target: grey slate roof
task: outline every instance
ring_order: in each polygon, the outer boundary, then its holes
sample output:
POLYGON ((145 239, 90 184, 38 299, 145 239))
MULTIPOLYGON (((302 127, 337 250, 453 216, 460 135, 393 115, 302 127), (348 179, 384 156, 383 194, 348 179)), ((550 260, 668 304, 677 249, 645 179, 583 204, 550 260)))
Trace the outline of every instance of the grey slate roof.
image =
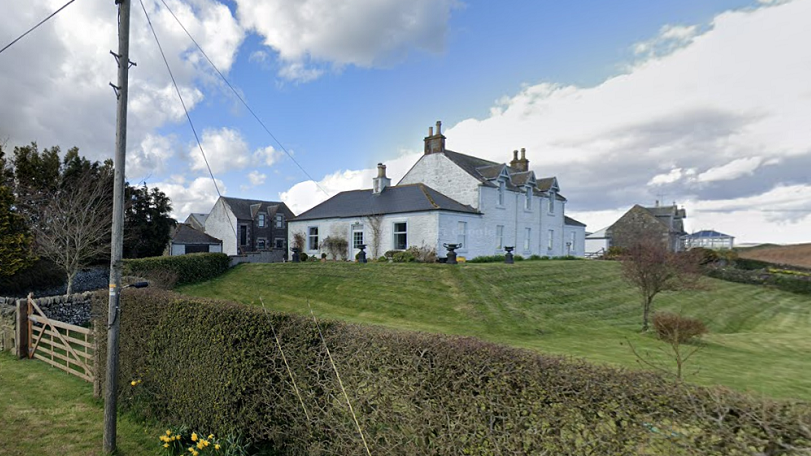
POLYGON ((192 227, 191 225, 183 223, 179 223, 176 228, 171 241, 175 244, 214 244, 218 245, 222 244, 222 241, 192 227))
POLYGON ((586 227, 586 224, 585 224, 567 216, 564 216, 564 221, 565 225, 586 227))
POLYGON ((387 187, 379 195, 374 195, 371 189, 348 191, 340 193, 296 217, 294 221, 330 218, 339 218, 358 217, 374 215, 416 212, 439 210, 466 213, 478 214, 478 211, 467 205, 462 204, 423 184, 410 184, 387 187))
MULTIPOLYGON (((446 149, 444 152, 445 156, 466 172, 478 180, 484 185, 492 187, 498 186, 490 180, 499 176, 502 169, 506 168, 507 172, 511 177, 511 181, 507 183, 507 188, 513 191, 524 191, 521 187, 526 181, 526 174, 532 171, 523 172, 502 163, 498 163, 483 159, 452 151, 446 149)), ((544 192, 548 191, 556 180, 554 177, 550 177, 536 180, 536 185, 539 191, 544 192)), ((567 201, 562 195, 556 194, 556 200, 567 201)))
POLYGON ((280 208, 285 213, 287 218, 292 218, 294 215, 286 206, 283 202, 266 201, 228 197, 221 197, 231 209, 237 219, 249 220, 253 220, 260 211, 269 214, 272 218, 280 208))

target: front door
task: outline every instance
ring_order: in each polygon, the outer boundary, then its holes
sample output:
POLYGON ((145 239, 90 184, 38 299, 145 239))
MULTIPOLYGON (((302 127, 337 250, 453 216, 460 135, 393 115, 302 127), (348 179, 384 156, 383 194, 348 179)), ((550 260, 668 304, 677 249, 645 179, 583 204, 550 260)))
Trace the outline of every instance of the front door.
MULTIPOLYGON (((360 250, 358 246, 365 243, 363 228, 363 225, 353 225, 351 232, 351 255, 349 259, 354 262, 355 257, 360 250)), ((368 247, 366 250, 368 258, 369 252, 368 247)))

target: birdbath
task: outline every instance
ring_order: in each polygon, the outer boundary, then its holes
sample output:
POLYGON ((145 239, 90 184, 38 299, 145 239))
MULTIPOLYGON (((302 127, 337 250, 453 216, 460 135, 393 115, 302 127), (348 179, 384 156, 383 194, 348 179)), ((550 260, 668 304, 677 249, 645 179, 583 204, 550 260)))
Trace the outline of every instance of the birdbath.
POLYGON ((508 264, 514 264, 514 258, 512 252, 513 251, 515 247, 513 246, 505 246, 504 249, 506 251, 505 258, 505 263, 508 264))
POLYGON ((367 263, 366 252, 365 253, 366 244, 360 244, 356 247, 360 250, 357 255, 357 262, 360 263, 367 263))
POLYGON ((447 264, 457 264, 457 255, 455 250, 461 248, 463 244, 442 244, 448 250, 447 257, 447 264))
POLYGON ((300 262, 300 257, 299 255, 300 249, 296 247, 294 247, 290 250, 292 250, 292 262, 300 262))

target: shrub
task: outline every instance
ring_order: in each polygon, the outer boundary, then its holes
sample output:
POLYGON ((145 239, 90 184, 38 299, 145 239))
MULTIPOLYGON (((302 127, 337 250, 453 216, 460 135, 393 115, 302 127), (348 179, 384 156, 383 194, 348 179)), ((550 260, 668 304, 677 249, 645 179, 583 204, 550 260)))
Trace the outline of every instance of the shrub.
POLYGON ((406 250, 407 251, 398 251, 392 256, 392 260, 397 263, 402 263, 415 262, 416 258, 410 251, 406 250))
MULTIPOLYGON (((349 243, 344 237, 334 236, 329 236, 322 240, 320 248, 328 251, 333 260, 336 260, 339 256, 345 260, 349 243)), ((325 255, 321 257, 325 259, 325 255)))
POLYGON ((664 312, 658 312, 654 314, 652 321, 658 337, 660 339, 670 343, 674 342, 681 343, 688 342, 693 339, 700 337, 708 332, 704 323, 697 319, 682 316, 674 313, 664 312))
POLYGON ((505 262, 505 255, 490 255, 488 256, 479 256, 475 258, 467 260, 467 262, 472 263, 484 263, 505 262))
POLYGON ((299 255, 299 258, 301 262, 305 262, 308 260, 309 256, 307 253, 303 252, 302 251, 299 255))
MULTIPOLYGON (((407 332, 335 322, 322 322, 320 327, 372 454, 671 454, 746 455, 794 446, 801 453, 811 446, 811 410, 808 405, 756 400, 735 392, 676 384, 652 373, 634 372, 482 342, 476 339, 407 332)), ((194 298, 149 289, 124 291, 122 300, 120 352, 121 408, 132 410, 135 398, 127 394, 130 379, 139 379, 143 417, 177 423, 221 435, 242 435, 252 441, 271 443, 275 454, 358 455, 361 444, 318 331, 309 317, 262 312, 256 307, 194 298), (293 390, 287 368, 274 339, 276 331, 299 392, 293 390)), ((94 300, 99 320, 106 322, 107 295, 99 292, 94 300)), ((99 359, 105 359, 103 336, 99 359)))
POLYGON ((388 250, 390 251, 386 251, 383 256, 389 259, 393 259, 393 256, 397 253, 401 251, 397 250, 388 250))
POLYGON ((388 258, 386 256, 382 256, 378 258, 378 261, 381 262, 388 262, 388 258))
POLYGON ((437 253, 435 248, 430 247, 423 245, 418 247, 414 246, 409 247, 406 251, 410 253, 414 257, 415 261, 423 263, 433 263, 437 261, 437 253))
POLYGON ((220 275, 230 268, 230 258, 225 253, 196 253, 187 255, 155 257, 136 259, 124 259, 123 274, 148 278, 150 275, 157 276, 164 276, 168 274, 176 274, 176 281, 178 285, 194 283, 209 280, 220 275))
POLYGON ((304 249, 306 238, 305 234, 301 231, 293 232, 293 243, 292 248, 298 248, 301 253, 304 249))
POLYGON ((737 258, 734 262, 735 267, 742 270, 757 270, 766 269, 774 264, 767 262, 758 260, 743 258, 737 258))
POLYGON ((326 253, 322 253, 321 255, 321 259, 324 260, 327 258, 327 254, 326 253))
POLYGON ((60 267, 48 259, 41 258, 32 265, 24 269, 18 270, 13 276, 6 276, 0 275, 0 296, 15 295, 23 295, 30 291, 40 289, 44 289, 62 286, 65 282, 65 273, 60 267))
POLYGON ((695 256, 699 264, 704 265, 716 263, 719 259, 718 253, 714 250, 701 247, 697 247, 690 250, 685 253, 695 256))

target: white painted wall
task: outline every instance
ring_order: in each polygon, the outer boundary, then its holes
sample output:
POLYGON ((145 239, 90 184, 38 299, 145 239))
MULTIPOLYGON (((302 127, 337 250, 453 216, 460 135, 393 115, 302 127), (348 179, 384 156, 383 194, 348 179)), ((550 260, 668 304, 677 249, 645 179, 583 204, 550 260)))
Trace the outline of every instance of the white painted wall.
POLYGON ((185 253, 185 245, 181 244, 171 244, 171 247, 170 256, 184 255, 185 253))
MULTIPOLYGON (((572 243, 568 251, 569 255, 580 257, 584 257, 586 252, 585 247, 585 227, 570 225, 564 225, 564 250, 567 247, 565 243, 572 243)), ((566 255, 567 251, 564 251, 564 255, 566 255)))
POLYGON ((423 155, 407 174, 401 179, 398 185, 423 183, 428 186, 461 203, 477 208, 479 203, 478 187, 480 182, 462 169, 441 153, 423 155))
MULTIPOLYGON (((394 223, 407 222, 407 240, 408 246, 425 246, 438 247, 438 211, 429 211, 404 214, 392 214, 383 216, 381 224, 381 238, 379 256, 394 248, 394 223)), ((318 227, 319 237, 319 243, 329 235, 341 236, 349 241, 351 246, 351 235, 353 225, 359 224, 363 226, 364 240, 367 245, 367 255, 371 257, 373 250, 373 234, 367 219, 363 217, 356 217, 352 218, 335 218, 305 221, 290 221, 288 229, 288 244, 292 249, 294 232, 303 232, 306 238, 310 227, 318 227)), ((319 255, 323 253, 320 249, 310 250, 306 241, 304 251, 309 255, 319 255)), ((292 257, 292 251, 288 254, 292 257)), ((350 259, 354 259, 353 255, 350 259)))
POLYGON ((229 255, 237 255, 237 249, 236 226, 237 219, 225 202, 220 198, 215 204, 210 213, 206 221, 205 232, 210 235, 223 241, 223 252, 229 255))

